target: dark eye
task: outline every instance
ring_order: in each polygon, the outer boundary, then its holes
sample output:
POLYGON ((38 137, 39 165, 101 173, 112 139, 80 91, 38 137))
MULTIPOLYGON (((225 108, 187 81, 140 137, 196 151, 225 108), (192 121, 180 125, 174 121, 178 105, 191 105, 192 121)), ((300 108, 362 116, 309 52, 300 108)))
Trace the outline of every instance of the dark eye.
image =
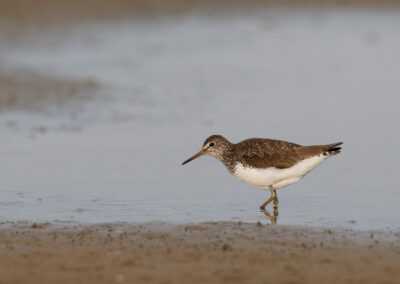
POLYGON ((212 147, 216 144, 213 142, 212 142, 208 145, 211 147, 212 147))

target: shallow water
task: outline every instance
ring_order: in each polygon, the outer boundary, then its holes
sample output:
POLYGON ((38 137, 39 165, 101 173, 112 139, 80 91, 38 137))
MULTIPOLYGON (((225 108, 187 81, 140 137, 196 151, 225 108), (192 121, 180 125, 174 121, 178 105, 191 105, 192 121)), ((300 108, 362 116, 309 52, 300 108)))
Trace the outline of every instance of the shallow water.
POLYGON ((397 176, 400 164, 400 155, 397 149, 399 138, 400 11, 340 10, 300 10, 275 8, 251 12, 208 16, 196 14, 153 20, 95 23, 68 29, 62 33, 55 30, 42 35, 34 34, 26 38, 27 45, 9 46, 3 43, 0 53, 2 69, 25 69, 66 78, 89 78, 99 82, 109 99, 90 103, 73 122, 60 116, 11 111, 0 113, 3 134, 0 140, 0 197, 0 220, 73 220, 81 222, 142 221, 194 222, 216 220, 266 220, 258 208, 268 197, 270 193, 254 189, 236 180, 213 158, 203 157, 182 167, 181 162, 199 150, 205 137, 219 132, 235 143, 249 137, 266 137, 286 140, 302 144, 320 144, 344 141, 343 152, 325 162, 299 182, 278 191, 280 202, 277 224, 354 227, 363 229, 396 228, 400 226, 400 193, 397 176), (64 123, 79 127, 79 131, 65 131, 58 126, 64 123), (32 134, 31 127, 43 125, 49 130, 32 134), (11 119, 20 127, 16 130, 6 125, 11 119))

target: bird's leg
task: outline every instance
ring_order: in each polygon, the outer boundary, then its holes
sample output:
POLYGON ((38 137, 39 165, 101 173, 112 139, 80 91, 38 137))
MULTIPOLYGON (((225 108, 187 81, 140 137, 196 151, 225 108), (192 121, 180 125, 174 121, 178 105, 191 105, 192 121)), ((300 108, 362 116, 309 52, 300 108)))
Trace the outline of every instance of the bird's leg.
MULTIPOLYGON (((272 201, 275 200, 276 200, 277 203, 277 199, 275 190, 270 189, 271 193, 271 197, 264 203, 260 206, 260 208, 263 212, 264 211, 266 206, 272 201)), ((275 201, 274 202, 275 205, 275 201)))
POLYGON ((270 198, 264 203, 260 206, 260 208, 263 212, 264 211, 266 206, 273 200, 275 199, 272 197, 270 198))
POLYGON ((274 197, 275 195, 274 200, 274 204, 273 202, 274 206, 274 209, 277 209, 278 208, 278 204, 279 202, 277 197, 276 190, 273 190, 274 195, 273 193, 274 197))

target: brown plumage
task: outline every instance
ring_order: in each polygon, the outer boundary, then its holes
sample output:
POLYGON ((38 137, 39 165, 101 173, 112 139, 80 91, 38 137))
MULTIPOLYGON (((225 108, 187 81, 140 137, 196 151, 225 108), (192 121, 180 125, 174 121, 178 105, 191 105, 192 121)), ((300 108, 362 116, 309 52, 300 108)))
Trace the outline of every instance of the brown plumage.
POLYGON ((336 154, 339 153, 341 148, 336 146, 343 144, 341 142, 325 145, 303 146, 294 143, 278 140, 255 138, 248 139, 233 145, 235 151, 238 158, 242 159, 244 163, 252 167, 259 168, 263 168, 274 167, 280 169, 288 168, 305 159, 322 154, 332 153, 336 154))

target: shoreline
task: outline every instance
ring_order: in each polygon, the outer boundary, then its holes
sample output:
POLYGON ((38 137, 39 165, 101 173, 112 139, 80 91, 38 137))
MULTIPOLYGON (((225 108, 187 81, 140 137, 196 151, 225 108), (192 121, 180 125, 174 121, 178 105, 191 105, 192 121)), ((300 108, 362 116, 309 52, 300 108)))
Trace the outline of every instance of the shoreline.
POLYGON ((224 222, 209 222, 194 224, 138 223, 114 223, 87 225, 61 222, 51 223, 8 222, 0 224, 0 253, 2 254, 0 274, 0 282, 11 283, 26 283, 27 281, 41 283, 86 283, 90 282, 103 283, 176 283, 183 280, 194 283, 223 283, 227 282, 242 283, 332 283, 339 281, 346 283, 396 283, 400 278, 400 231, 361 231, 337 228, 333 229, 298 226, 277 226, 258 223, 224 222))

